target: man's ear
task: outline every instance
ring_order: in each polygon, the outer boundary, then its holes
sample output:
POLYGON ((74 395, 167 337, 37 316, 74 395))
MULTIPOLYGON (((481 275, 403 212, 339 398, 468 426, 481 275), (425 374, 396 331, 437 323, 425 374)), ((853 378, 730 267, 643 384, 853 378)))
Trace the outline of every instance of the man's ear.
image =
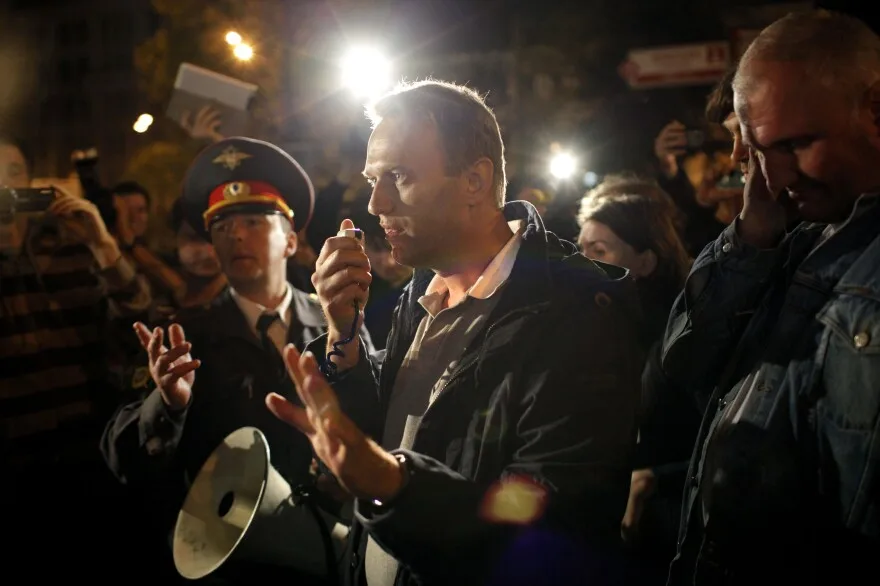
POLYGON ((468 196, 468 205, 474 205, 484 200, 487 194, 491 195, 494 175, 494 164, 486 157, 482 157, 475 162, 465 171, 464 175, 468 196))
POLYGON ((289 258, 293 257, 296 253, 298 246, 298 239, 297 235, 292 226, 287 229, 287 243, 285 249, 285 257, 289 258))

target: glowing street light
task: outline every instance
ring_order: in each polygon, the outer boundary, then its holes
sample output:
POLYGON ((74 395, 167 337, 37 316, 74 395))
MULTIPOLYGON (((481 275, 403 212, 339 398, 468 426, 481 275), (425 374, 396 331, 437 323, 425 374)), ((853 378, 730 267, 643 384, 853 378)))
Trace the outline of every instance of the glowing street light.
POLYGON ((153 117, 149 114, 144 113, 140 115, 136 121, 133 126, 133 130, 138 133, 142 133, 146 132, 153 122, 153 117))
POLYGON ((373 98, 387 89, 391 81, 391 62, 377 49, 369 47, 356 47, 349 50, 341 62, 341 81, 356 97, 367 99, 373 98))
POLYGON ((243 39, 239 33, 235 31, 230 31, 226 33, 225 40, 229 45, 234 47, 240 45, 243 39))
POLYGON ((556 179, 565 180, 571 178, 577 167, 577 161, 570 153, 564 152, 559 152, 552 157, 550 163, 550 172, 556 179))
POLYGON ((249 61, 253 56, 253 48, 249 45, 244 43, 240 43, 235 46, 233 50, 233 54, 238 60, 243 61, 249 61))

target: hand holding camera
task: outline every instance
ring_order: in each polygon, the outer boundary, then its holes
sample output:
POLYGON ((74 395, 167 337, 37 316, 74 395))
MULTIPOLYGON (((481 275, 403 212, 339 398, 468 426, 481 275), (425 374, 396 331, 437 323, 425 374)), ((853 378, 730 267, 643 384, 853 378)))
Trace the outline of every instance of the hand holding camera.
POLYGON ((96 205, 87 199, 76 197, 63 188, 55 186, 56 197, 48 208, 46 212, 58 217, 62 224, 76 240, 85 244, 91 248, 100 266, 104 268, 115 263, 121 254, 116 241, 107 228, 96 205))
POLYGON ((672 121, 663 128, 655 139, 654 148, 654 153, 660 163, 662 172, 668 177, 674 177, 678 171, 677 157, 684 155, 686 151, 687 145, 686 127, 681 123, 677 121, 672 121))

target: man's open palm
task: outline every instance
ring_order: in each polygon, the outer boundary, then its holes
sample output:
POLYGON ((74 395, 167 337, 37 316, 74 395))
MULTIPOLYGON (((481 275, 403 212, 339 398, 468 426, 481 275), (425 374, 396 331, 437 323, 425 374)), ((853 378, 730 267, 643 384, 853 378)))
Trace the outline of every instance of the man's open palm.
POLYGON ((308 437, 317 455, 337 478, 342 486, 354 496, 360 498, 390 499, 400 487, 401 477, 398 461, 366 435, 342 412, 336 395, 321 373, 313 356, 308 352, 301 356, 293 345, 288 345, 284 352, 284 358, 298 394, 305 408, 297 406, 280 395, 273 393, 267 396, 266 403, 275 416, 301 431, 308 437))

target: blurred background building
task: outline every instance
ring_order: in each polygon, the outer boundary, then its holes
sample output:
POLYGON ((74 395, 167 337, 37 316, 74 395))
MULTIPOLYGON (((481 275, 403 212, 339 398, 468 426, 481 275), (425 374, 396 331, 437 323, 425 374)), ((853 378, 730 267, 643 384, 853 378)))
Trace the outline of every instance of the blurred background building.
MULTIPOLYGON (((701 125, 705 97, 713 83, 763 26, 790 10, 817 4, 707 0, 559 0, 555 2, 430 0, 319 1, 169 0, 8 0, 0 3, 0 66, 5 82, 0 88, 0 119, 5 130, 37 142, 37 176, 68 175, 71 150, 95 146, 101 154, 100 176, 109 183, 134 174, 158 188, 158 210, 177 193, 174 185, 162 186, 156 169, 184 167, 192 151, 171 146, 184 135, 163 115, 179 63, 186 61, 260 85, 255 114, 261 134, 281 144, 303 162, 318 184, 359 173, 368 130, 361 102, 347 92, 340 78, 339 60, 349 46, 375 46, 389 58, 389 80, 435 77, 468 84, 480 91, 497 110, 507 143, 512 177, 546 175, 551 154, 561 149, 572 154, 577 180, 623 168, 637 168, 649 163, 653 136, 673 116, 688 125, 701 125), (230 30, 240 32, 253 49, 253 59, 237 59, 223 37, 230 30), (154 116, 155 124, 139 134, 132 126, 142 112, 154 116)), ((851 11, 875 24, 869 10, 855 3, 818 2, 822 5, 851 11)))

